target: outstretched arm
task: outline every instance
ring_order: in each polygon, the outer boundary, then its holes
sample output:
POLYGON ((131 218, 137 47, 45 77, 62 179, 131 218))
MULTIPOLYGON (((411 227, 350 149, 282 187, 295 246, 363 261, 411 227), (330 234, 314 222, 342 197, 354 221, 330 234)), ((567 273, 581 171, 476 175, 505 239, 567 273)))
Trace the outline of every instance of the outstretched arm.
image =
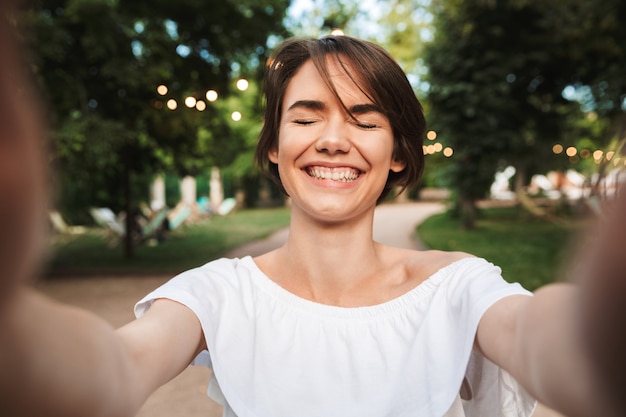
POLYGON ((588 246, 592 252, 587 263, 584 263, 579 273, 581 281, 582 301, 581 325, 584 336, 584 345, 587 349, 593 368, 594 376, 597 380, 599 394, 607 406, 601 415, 609 417, 626 416, 626 397, 623 390, 626 385, 626 221, 626 185, 623 185, 616 200, 607 207, 606 220, 600 225, 598 234, 588 246))
POLYGON ((596 396, 592 393, 593 387, 591 380, 590 363, 583 346, 581 329, 576 318, 580 304, 579 290, 571 284, 553 284, 537 290, 533 297, 523 296, 512 296, 499 301, 488 310, 481 321, 477 334, 477 347, 486 357, 512 374, 526 389, 535 398, 542 403, 570 417, 597 416, 597 407, 596 396))
POLYGON ((82 310, 57 303, 24 288, 4 311, 1 324, 2 336, 0 343, 0 407, 2 415, 21 416, 43 415, 64 417, 105 416, 133 416, 153 391, 183 370, 203 347, 200 324, 194 314, 184 306, 170 300, 157 300, 145 316, 116 331, 100 318, 82 310))
POLYGON ((626 193, 622 193, 598 232, 591 236, 592 244, 585 245, 586 252, 577 257, 572 282, 548 285, 536 291, 533 297, 516 296, 503 299, 492 306, 486 313, 480 323, 477 335, 477 346, 488 358, 511 373, 539 401, 569 416, 611 416, 624 415, 625 408, 622 393, 626 363, 622 356, 626 348, 624 313, 626 313, 626 253, 621 243, 626 235, 626 193))
POLYGON ((45 129, 37 99, 26 76, 30 72, 23 59, 11 17, 18 5, 17 0, 0 1, 0 87, 4 98, 0 102, 0 415, 16 417, 27 416, 91 417, 108 416, 133 416, 151 392, 185 368, 202 345, 202 330, 196 317, 189 309, 172 301, 158 300, 144 317, 117 331, 93 314, 51 301, 28 288, 28 282, 35 274, 44 242, 46 223, 45 209, 47 200, 44 149, 45 129))

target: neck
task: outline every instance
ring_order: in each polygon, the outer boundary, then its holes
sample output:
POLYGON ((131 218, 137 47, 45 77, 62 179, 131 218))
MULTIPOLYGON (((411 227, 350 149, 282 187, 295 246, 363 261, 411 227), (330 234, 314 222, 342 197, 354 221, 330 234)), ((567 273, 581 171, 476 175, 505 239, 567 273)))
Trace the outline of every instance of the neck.
POLYGON ((326 260, 324 263, 335 267, 354 256, 373 255, 373 233, 374 207, 349 220, 325 221, 319 221, 296 209, 292 210, 289 238, 286 243, 286 247, 292 256, 297 256, 307 260, 313 259, 326 260))
POLYGON ((377 276, 381 268, 380 245, 373 241, 372 234, 374 209, 348 222, 317 222, 306 216, 301 215, 296 211, 292 212, 289 236, 285 246, 270 254, 272 258, 267 262, 261 261, 265 271, 280 285, 292 292, 303 297, 324 303, 337 305, 350 304, 348 300, 356 296, 370 285, 373 277, 377 276))

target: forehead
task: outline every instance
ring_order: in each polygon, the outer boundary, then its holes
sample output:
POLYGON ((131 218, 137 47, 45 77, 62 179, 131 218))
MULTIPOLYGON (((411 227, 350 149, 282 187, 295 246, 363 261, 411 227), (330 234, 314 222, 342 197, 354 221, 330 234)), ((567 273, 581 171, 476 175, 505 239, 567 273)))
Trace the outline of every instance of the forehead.
POLYGON ((337 57, 325 57, 325 68, 321 72, 311 59, 307 60, 296 72, 287 85, 285 92, 284 101, 288 102, 304 98, 328 99, 335 96, 332 89, 334 89, 340 100, 345 103, 371 103, 372 101, 364 91, 364 87, 360 81, 358 75, 355 71, 353 66, 346 60, 339 61, 337 57))

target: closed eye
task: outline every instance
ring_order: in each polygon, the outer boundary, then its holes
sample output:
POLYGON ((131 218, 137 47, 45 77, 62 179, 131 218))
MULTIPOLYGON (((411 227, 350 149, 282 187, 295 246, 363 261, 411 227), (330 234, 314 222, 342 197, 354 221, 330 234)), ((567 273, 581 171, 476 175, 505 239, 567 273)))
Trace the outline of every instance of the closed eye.
POLYGON ((387 119, 377 105, 370 103, 358 104, 354 105, 349 108, 349 113, 357 127, 361 129, 370 130, 386 126, 387 119))
POLYGON ((368 123, 357 122, 356 124, 359 128, 366 129, 374 129, 378 127, 376 124, 372 124, 368 123))
POLYGON ((361 129, 368 130, 379 128, 381 127, 381 124, 377 122, 376 118, 374 117, 368 117, 369 120, 358 120, 360 119, 355 117, 352 121, 353 124, 357 127, 361 129))
POLYGON ((299 119, 295 119, 297 120, 293 120, 293 124, 294 123, 298 125, 310 125, 314 123, 314 121, 313 120, 299 119))

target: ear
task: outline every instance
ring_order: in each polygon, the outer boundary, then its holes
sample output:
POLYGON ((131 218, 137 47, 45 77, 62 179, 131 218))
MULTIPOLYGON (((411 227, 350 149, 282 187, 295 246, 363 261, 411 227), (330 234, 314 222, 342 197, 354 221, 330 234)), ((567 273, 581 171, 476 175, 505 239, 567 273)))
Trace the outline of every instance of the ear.
POLYGON ((391 160, 390 170, 393 172, 398 173, 402 171, 406 168, 406 162, 398 160, 395 158, 391 160))
POLYGON ((278 147, 274 147, 268 151, 268 158, 270 161, 271 162, 275 164, 278 164, 278 147))

